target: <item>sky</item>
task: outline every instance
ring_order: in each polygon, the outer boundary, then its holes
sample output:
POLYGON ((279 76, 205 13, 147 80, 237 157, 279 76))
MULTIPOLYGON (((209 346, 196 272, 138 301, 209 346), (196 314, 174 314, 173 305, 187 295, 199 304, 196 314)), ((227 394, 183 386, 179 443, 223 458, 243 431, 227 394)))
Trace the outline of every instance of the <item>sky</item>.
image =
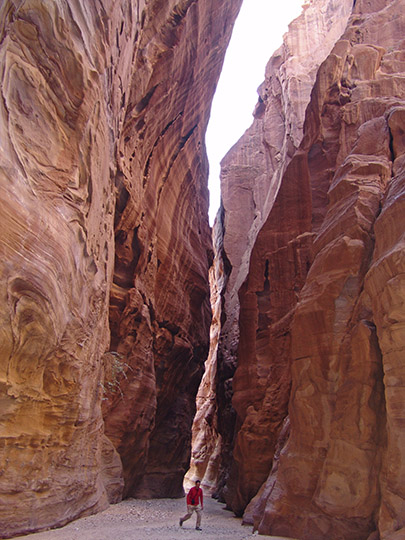
POLYGON ((257 89, 264 80, 265 67, 272 54, 282 43, 282 36, 288 29, 288 24, 300 14, 304 0, 244 0, 238 17, 236 21, 229 46, 226 54, 223 68, 214 98, 206 137, 206 141, 210 170, 209 180, 210 200, 210 224, 212 225, 220 203, 220 161, 251 124, 253 120, 252 114, 258 98, 257 89))

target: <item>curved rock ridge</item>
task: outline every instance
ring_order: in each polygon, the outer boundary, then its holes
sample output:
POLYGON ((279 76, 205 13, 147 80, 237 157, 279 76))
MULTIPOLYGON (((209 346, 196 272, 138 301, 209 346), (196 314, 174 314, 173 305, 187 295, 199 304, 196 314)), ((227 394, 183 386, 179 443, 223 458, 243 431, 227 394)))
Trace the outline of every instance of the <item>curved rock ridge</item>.
POLYGON ((208 274, 212 254, 208 214, 207 166, 204 137, 211 101, 232 28, 241 0, 176 0, 82 1, 58 0, 54 2, 4 0, 0 8, 1 113, 0 117, 1 295, 1 311, 0 534, 1 538, 61 525, 86 513, 96 512, 125 495, 165 497, 182 495, 182 478, 188 465, 195 398, 208 348, 210 316, 208 274))
MULTIPOLYGON (((402 212, 404 185, 403 128, 405 97, 405 40, 405 18, 402 1, 356 0, 345 31, 319 69, 306 113, 302 142, 287 163, 269 213, 250 248, 247 277, 232 290, 239 295, 240 307, 237 331, 221 336, 224 353, 218 350, 218 358, 223 362, 237 354, 237 367, 233 380, 233 404, 236 414, 235 442, 229 475, 224 493, 227 505, 263 534, 315 540, 337 539, 354 540, 402 538, 405 530, 404 495, 403 371, 401 361, 405 340, 403 329, 403 280, 404 224, 402 212)), ((241 139, 224 161, 224 197, 239 185, 243 175, 236 163, 241 139)), ((231 262, 235 261, 225 241, 237 232, 230 224, 244 208, 243 202, 225 209, 224 223, 231 212, 224 236, 224 250, 231 262)), ((252 144, 250 169, 253 178, 261 166, 255 159, 262 145, 260 137, 252 144)), ((223 320, 235 321, 229 289, 225 292, 223 320)), ((237 246, 239 261, 230 274, 240 275, 245 244, 237 246)), ((244 160, 250 159, 246 144, 244 160)))

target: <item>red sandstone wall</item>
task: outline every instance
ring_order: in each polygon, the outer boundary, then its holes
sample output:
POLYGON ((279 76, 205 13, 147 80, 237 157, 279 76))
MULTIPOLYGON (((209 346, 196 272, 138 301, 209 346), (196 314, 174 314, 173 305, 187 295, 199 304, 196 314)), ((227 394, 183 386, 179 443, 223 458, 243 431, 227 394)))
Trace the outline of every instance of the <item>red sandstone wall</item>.
MULTIPOLYGON (((402 526, 401 489, 397 487, 403 458, 398 446, 402 431, 397 420, 401 406, 400 377, 387 375, 397 367, 391 360, 391 351, 401 349, 401 339, 395 318, 388 321, 386 313, 393 309, 387 300, 382 304, 388 282, 398 281, 401 271, 397 263, 393 264, 390 253, 400 250, 397 233, 390 234, 389 216, 394 210, 392 194, 402 182, 401 165, 401 142, 395 151, 398 121, 404 96, 402 85, 402 35, 405 23, 399 2, 392 2, 387 6, 358 2, 347 30, 320 71, 308 114, 303 147, 307 151, 309 168, 316 168, 318 174, 312 177, 313 189, 318 191, 321 167, 312 165, 317 154, 330 165, 331 155, 336 162, 334 175, 327 182, 327 168, 322 167, 328 196, 325 216, 319 227, 315 227, 313 262, 297 305, 291 330, 292 390, 289 409, 292 434, 281 454, 277 473, 269 481, 274 483, 261 518, 257 516, 258 530, 307 538, 324 538, 333 535, 348 539, 365 538, 376 528, 382 538, 388 538, 402 526), (395 331, 395 344, 388 345, 384 336, 395 331), (385 221, 387 237, 379 224, 385 221), (390 271, 377 272, 388 264, 390 271)), ((398 286, 394 302, 400 302, 401 292, 398 286)), ((396 220, 395 229, 402 230, 401 220, 396 220)))

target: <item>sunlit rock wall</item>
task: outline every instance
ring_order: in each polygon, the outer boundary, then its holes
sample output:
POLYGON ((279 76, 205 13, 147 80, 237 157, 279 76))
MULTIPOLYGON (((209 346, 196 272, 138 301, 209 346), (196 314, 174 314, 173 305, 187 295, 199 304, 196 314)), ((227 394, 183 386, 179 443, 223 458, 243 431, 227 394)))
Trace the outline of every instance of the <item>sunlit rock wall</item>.
MULTIPOLYGON (((259 531, 295 536, 306 539, 335 537, 349 539, 365 539, 375 530, 384 538, 399 538, 404 524, 403 462, 403 400, 401 368, 398 359, 405 341, 401 311, 403 296, 401 285, 404 223, 401 214, 404 180, 402 164, 403 144, 402 123, 405 94, 404 77, 404 40, 405 20, 402 1, 387 2, 357 2, 347 30, 320 70, 308 113, 303 148, 308 158, 309 169, 318 171, 309 177, 312 191, 323 188, 327 195, 324 219, 314 226, 313 262, 298 302, 291 330, 292 391, 289 409, 291 436, 281 453, 277 472, 267 481, 272 487, 264 505, 264 511, 255 515, 259 531)), ((319 215, 314 203, 313 216, 319 215)))
POLYGON ((290 24, 288 33, 284 37, 282 46, 275 52, 266 66, 265 80, 258 90, 259 100, 254 112, 254 120, 252 125, 224 158, 221 164, 221 202, 224 209, 224 248, 232 267, 226 292, 227 323, 220 339, 226 342, 220 348, 225 361, 232 362, 235 354, 234 347, 239 305, 238 293, 248 273, 251 253, 255 240, 273 205, 284 173, 295 151, 301 143, 305 111, 315 79, 317 70, 345 29, 352 5, 352 0, 313 0, 304 6, 302 14, 290 24))
POLYGON ((224 494, 229 506, 241 514, 247 501, 260 486, 259 492, 245 511, 244 522, 252 522, 260 533, 311 540, 336 538, 350 540, 403 538, 405 528, 404 483, 403 367, 400 360, 405 342, 403 327, 403 288, 404 220, 402 211, 404 192, 403 128, 405 95, 404 4, 400 1, 356 1, 345 32, 320 67, 308 106, 301 144, 287 164, 271 210, 255 240, 249 261, 249 273, 238 290, 240 302, 237 349, 238 365, 233 381, 233 402, 237 416, 236 437, 230 474, 224 494), (271 466, 272 471, 263 484, 262 479, 271 466))
POLYGON ((188 463, 194 402, 207 351, 210 320, 208 270, 212 257, 208 218, 207 165, 203 141, 210 105, 232 26, 241 2, 228 0, 70 1, 5 1, 0 6, 1 113, 0 118, 1 229, 0 288, 1 293, 0 418, 0 535, 8 536, 58 525, 101 508, 125 495, 176 496, 182 493, 181 480, 188 463))

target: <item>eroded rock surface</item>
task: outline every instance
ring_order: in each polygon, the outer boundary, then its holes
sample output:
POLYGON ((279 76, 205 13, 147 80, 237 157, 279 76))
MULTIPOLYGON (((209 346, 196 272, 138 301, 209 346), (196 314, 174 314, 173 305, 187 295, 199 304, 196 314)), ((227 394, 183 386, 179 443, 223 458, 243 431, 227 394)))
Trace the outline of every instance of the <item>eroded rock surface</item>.
POLYGON ((1 121, 1 278, 1 421, 0 530, 3 537, 54 526, 102 508, 124 495, 155 496, 178 496, 189 456, 194 402, 208 348, 209 310, 208 270, 212 255, 207 213, 208 199, 204 135, 211 101, 233 23, 240 6, 240 0, 161 0, 24 2, 4 1, 0 7, 1 121))
MULTIPOLYGON (((197 394, 196 405, 196 415, 193 422, 192 433, 192 446, 191 465, 186 475, 185 480, 186 489, 192 487, 196 479, 203 479, 204 491, 214 493, 217 489, 217 479, 220 474, 222 445, 222 439, 218 425, 217 360, 218 347, 223 315, 222 302, 222 295, 226 287, 229 271, 228 262, 223 247, 222 222, 216 219, 213 232, 214 262, 210 269, 210 279, 212 316, 210 338, 210 348, 206 363, 204 375, 197 394)), ((234 416, 228 406, 229 420, 233 421, 234 416)), ((226 412, 222 411, 222 418, 226 417, 226 412)))

